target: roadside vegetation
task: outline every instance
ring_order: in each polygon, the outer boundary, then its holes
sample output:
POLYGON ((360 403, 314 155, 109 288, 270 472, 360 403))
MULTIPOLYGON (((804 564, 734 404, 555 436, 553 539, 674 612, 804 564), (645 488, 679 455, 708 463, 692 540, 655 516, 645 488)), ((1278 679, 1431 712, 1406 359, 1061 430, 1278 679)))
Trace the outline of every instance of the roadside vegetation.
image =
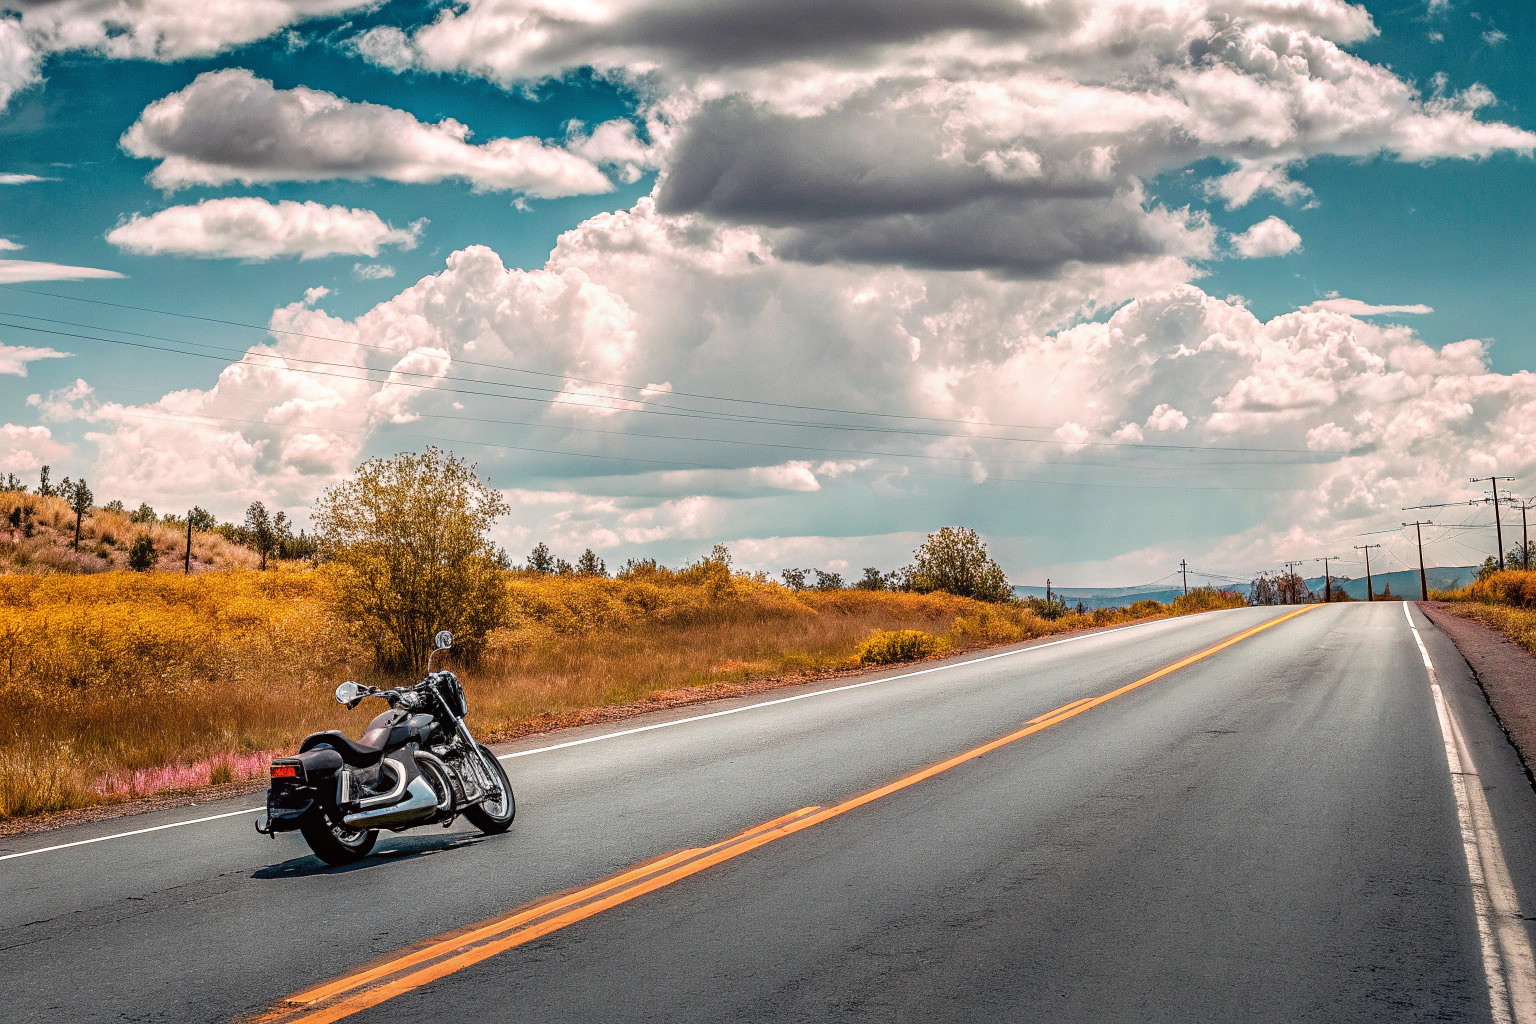
MULTIPOLYGON (((318 505, 317 557, 308 560, 268 558, 213 531, 194 531, 193 558, 204 552, 203 570, 184 575, 181 560, 168 558, 153 572, 121 569, 42 571, 37 562, 0 576, 0 697, 9 712, 0 727, 0 818, 57 811, 263 776, 269 759, 315 729, 360 730, 363 718, 334 704, 330 693, 343 678, 388 685, 416 673, 425 631, 443 624, 456 631, 453 666, 466 681, 476 732, 493 739, 549 727, 575 712, 739 684, 899 663, 1079 629, 1244 604, 1237 594, 1201 588, 1171 604, 1143 601, 1124 609, 1070 610, 1058 601, 1015 600, 975 532, 946 527, 915 552, 912 567, 885 573, 871 569, 852 587, 827 572, 789 570, 780 580, 735 570, 723 546, 678 569, 633 559, 612 576, 592 551, 567 564, 539 544, 520 567, 484 541, 499 498, 453 456, 432 452, 366 464, 354 481, 328 493, 318 505), (432 603, 459 592, 475 595, 468 608, 439 608, 432 603)), ((92 530, 112 531, 121 513, 96 509, 82 522, 82 548, 91 557, 92 530)), ((31 496, 35 515, 56 516, 55 499, 31 496)), ((172 525, 129 522, 153 539, 172 525)))
POLYGON ((1455 614, 1481 621, 1536 655, 1536 570, 1514 570, 1498 571, 1495 565, 1486 565, 1474 582, 1459 590, 1431 592, 1431 599, 1448 602, 1455 614))

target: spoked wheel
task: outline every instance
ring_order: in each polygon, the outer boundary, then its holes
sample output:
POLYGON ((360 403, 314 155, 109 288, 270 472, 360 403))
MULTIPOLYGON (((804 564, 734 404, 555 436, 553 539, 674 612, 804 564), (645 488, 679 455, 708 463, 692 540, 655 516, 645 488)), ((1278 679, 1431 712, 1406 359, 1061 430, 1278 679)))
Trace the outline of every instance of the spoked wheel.
POLYGON ((316 811, 305 816, 300 822, 300 831, 315 855, 330 865, 339 866, 355 862, 366 856, 371 851, 378 837, 378 830, 352 830, 343 825, 333 825, 323 811, 316 811))
POLYGON ((515 801, 511 785, 501 764, 485 745, 477 745, 481 765, 499 784, 500 792, 465 810, 464 817, 484 834, 491 835, 503 833, 510 827, 515 816, 515 801))

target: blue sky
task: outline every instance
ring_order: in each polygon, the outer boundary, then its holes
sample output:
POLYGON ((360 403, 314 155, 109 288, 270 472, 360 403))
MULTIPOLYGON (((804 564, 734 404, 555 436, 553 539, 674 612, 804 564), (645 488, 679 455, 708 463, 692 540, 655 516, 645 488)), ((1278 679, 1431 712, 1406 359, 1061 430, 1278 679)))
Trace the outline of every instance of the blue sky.
MULTIPOLYGON (((606 23, 574 28, 532 0, 477 0, 458 8, 391 3, 320 17, 299 0, 274 31, 224 26, 222 42, 180 40, 145 3, 142 24, 97 35, 84 4, 9 21, 38 57, 0 115, 0 173, 47 179, 0 186, 0 236, 22 247, 2 256, 117 272, 118 280, 31 280, 0 290, 0 319, 65 333, 0 328, 0 344, 67 351, 0 375, 0 404, 12 439, 0 471, 44 462, 94 478, 98 493, 174 506, 201 494, 226 517, 257 495, 297 512, 355 459, 451 436, 518 500, 504 541, 678 560, 725 540, 752 566, 897 564, 920 535, 954 520, 982 528, 1015 576, 1139 583, 1187 550, 1215 573, 1245 573, 1389 525, 1408 499, 1467 497, 1464 467, 1528 474, 1530 419, 1536 167, 1520 129, 1536 131, 1536 80, 1522 64, 1536 19, 1525 4, 1323 2, 1292 21, 1238 3, 1239 46, 1211 20, 1145 30, 1151 0, 1114 9, 1146 36, 1140 55, 1084 56, 1079 43, 1020 28, 1036 55, 1019 62, 1005 35, 967 36, 989 2, 961 3, 935 22, 919 5, 896 4, 827 47, 757 38, 724 7, 670 39, 648 28, 677 6, 631 0, 606 23), (281 97, 304 88, 469 128, 471 144, 529 138, 591 160, 608 189, 548 199, 515 187, 484 191, 460 176, 420 184, 301 171, 231 170, 225 183, 163 190, 146 179, 172 157, 136 158, 119 141, 152 103, 201 94, 205 74, 243 68, 281 97), (329 292, 277 325, 328 338, 346 330, 394 352, 375 371, 445 348, 438 389, 384 408, 376 392, 330 395, 356 415, 255 430, 234 421, 275 422, 301 372, 246 395, 216 381, 242 349, 275 340, 257 330, 125 309, 127 305, 260 326, 317 287, 329 292), (425 220, 415 245, 305 259, 132 253, 105 236, 132 216, 244 197, 368 211, 394 230, 425 220), (579 378, 853 411, 861 417, 778 409, 779 417, 903 427, 903 435, 714 421, 709 437, 798 446, 794 450, 636 439, 698 425, 630 407, 587 413, 452 394, 451 378, 512 379, 484 362, 579 378), (1297 73, 1264 70, 1266 30, 1314 56, 1313 79, 1350 100, 1301 114, 1297 73), (443 271, 451 254, 485 245, 507 269, 499 306, 478 311, 469 272, 443 271), (150 434, 124 426, 180 389, 197 389, 197 430, 150 434), (635 169, 569 140, 570 122, 634 124, 635 169), (437 340, 405 343, 394 333, 421 288, 461 297, 458 313, 421 313, 437 340), (1235 201, 1220 190, 1243 159, 1277 168, 1281 184, 1235 201), (551 19, 558 46, 529 49, 530 27, 492 39, 491 18, 551 19), (1239 257, 1241 233, 1274 217, 1284 253, 1239 257), (200 359, 64 335, 108 336, 141 345, 215 345, 200 359), (1134 105, 1179 105, 1136 130, 1119 128, 1134 105), (1256 116, 1246 106, 1259 93, 1291 106, 1256 116), (958 38, 974 48, 952 68, 938 58, 958 38), (1432 306, 1433 313, 1370 313, 1361 306, 1432 306), (1076 99, 1081 113, 1065 128, 1048 115, 1076 99), (452 420, 455 415, 541 423, 537 428, 452 420), (916 55, 942 68, 925 80, 909 70, 916 55), (449 36, 460 23, 476 29, 467 49, 449 36), (967 439, 999 432, 1048 444, 967 439), (1275 376, 1272 345, 1296 362, 1275 376), (81 378, 93 396, 59 396, 81 378), (727 253, 750 271, 719 270, 727 253)), ((699 410, 747 407, 653 395, 644 401, 699 410)))

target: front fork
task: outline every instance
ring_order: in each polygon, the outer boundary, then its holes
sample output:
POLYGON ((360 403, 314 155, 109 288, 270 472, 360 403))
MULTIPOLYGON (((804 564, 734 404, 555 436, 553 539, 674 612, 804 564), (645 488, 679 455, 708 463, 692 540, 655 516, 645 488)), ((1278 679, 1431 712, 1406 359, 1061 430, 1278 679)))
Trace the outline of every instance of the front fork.
POLYGON ((457 733, 466 747, 472 771, 481 790, 488 795, 502 791, 500 781, 489 772, 481 762, 479 747, 463 718, 454 713, 436 691, 436 685, 433 684, 434 695, 438 697, 438 704, 446 710, 452 718, 457 733))

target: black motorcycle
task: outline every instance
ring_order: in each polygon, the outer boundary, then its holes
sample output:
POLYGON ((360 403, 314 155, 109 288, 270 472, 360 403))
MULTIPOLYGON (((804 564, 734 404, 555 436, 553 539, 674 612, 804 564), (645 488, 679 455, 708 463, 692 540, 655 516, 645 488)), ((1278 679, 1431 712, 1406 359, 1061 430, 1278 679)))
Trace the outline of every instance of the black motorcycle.
MULTIPOLYGON (((334 866, 353 862, 369 854, 382 828, 397 832, 436 823, 448 827, 460 814, 486 835, 507 831, 515 815, 514 792, 500 763, 487 747, 477 743, 463 720, 468 709, 461 683, 451 671, 432 672, 430 656, 426 677, 414 686, 385 690, 348 681, 337 687, 334 698, 350 710, 370 696, 385 699, 391 708, 373 719, 358 742, 337 731, 318 732, 305 738, 297 755, 272 761, 266 825, 255 824, 262 834, 299 830, 316 856, 334 866)), ((438 632, 432 656, 451 647, 451 633, 438 632)))

